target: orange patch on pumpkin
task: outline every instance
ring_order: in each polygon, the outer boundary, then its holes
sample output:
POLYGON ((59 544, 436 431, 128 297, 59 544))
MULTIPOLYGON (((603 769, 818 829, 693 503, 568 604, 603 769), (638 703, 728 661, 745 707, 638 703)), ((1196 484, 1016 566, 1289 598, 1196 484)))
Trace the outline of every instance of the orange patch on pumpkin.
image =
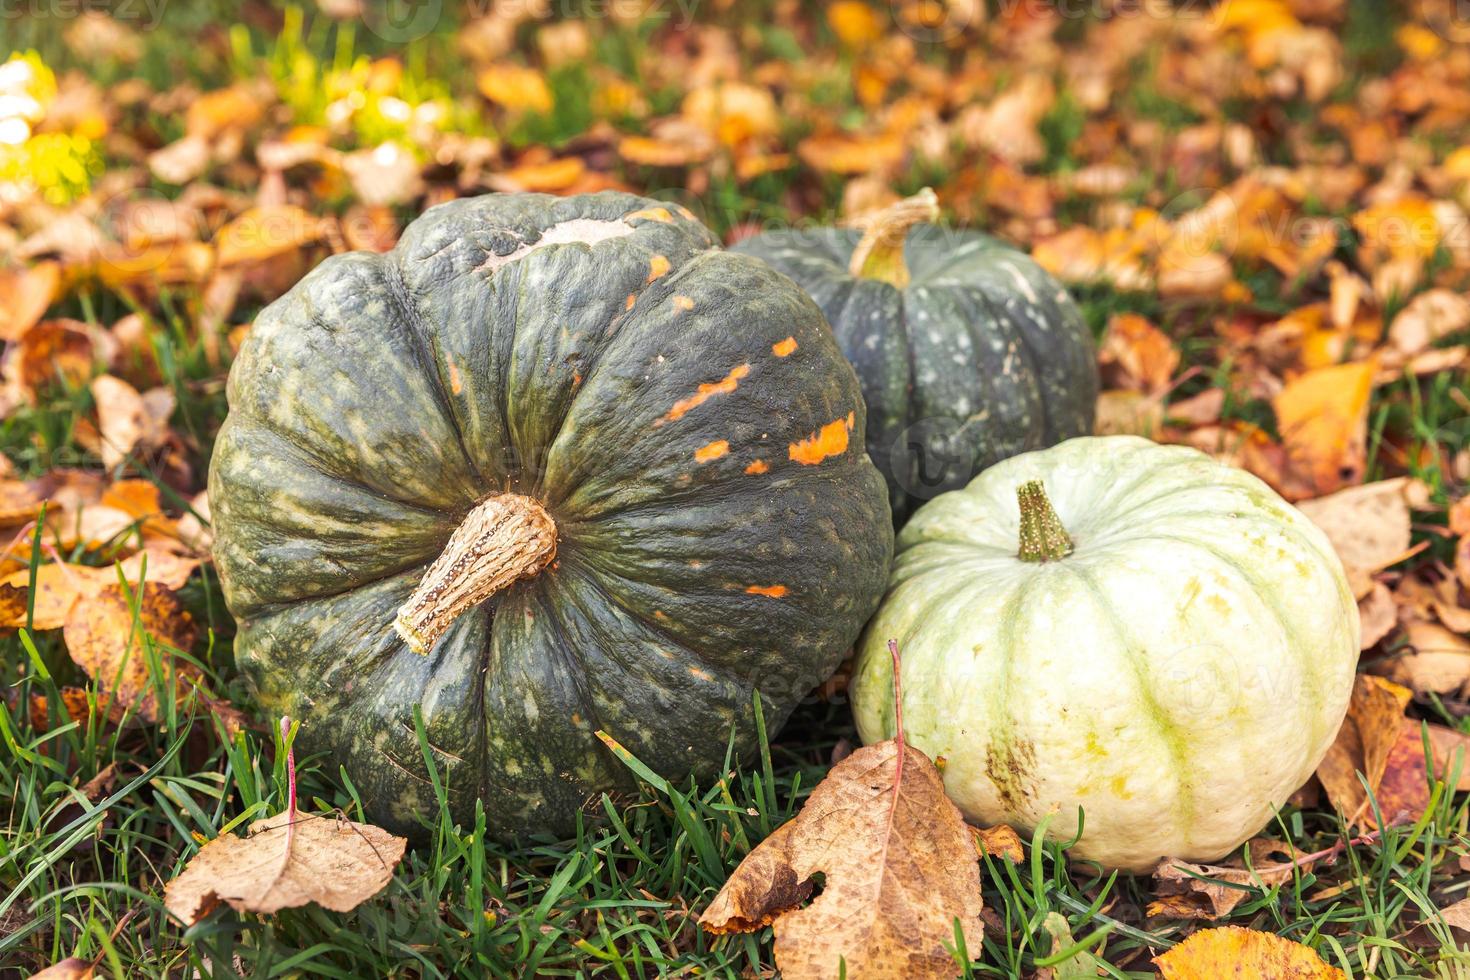
POLYGON ((672 301, 676 309, 683 311, 693 310, 695 304, 691 297, 680 295, 676 295, 672 301))
POLYGON ((769 471, 769 465, 763 460, 758 459, 745 466, 744 473, 748 475, 758 475, 763 474, 769 471))
POLYGON ((847 450, 849 443, 849 433, 855 423, 854 413, 849 413, 846 419, 838 419, 824 426, 818 431, 802 440, 789 444, 789 459, 805 465, 815 465, 830 457, 840 455, 847 450))
POLYGON ((651 283, 668 272, 671 267, 670 261, 666 256, 660 255, 655 255, 649 260, 650 271, 646 282, 651 283))
POLYGON ((715 395, 732 393, 737 389, 739 381, 748 376, 751 367, 747 362, 734 367, 721 381, 700 384, 695 394, 676 402, 662 419, 656 422, 655 426, 678 420, 691 410, 701 405, 715 395))
POLYGON ((716 460, 728 454, 730 446, 727 440, 716 440, 705 445, 696 450, 694 454, 695 460, 701 464, 716 460))
POLYGON ((747 594, 764 596, 772 598, 779 598, 783 597, 787 594, 788 590, 786 586, 781 584, 766 586, 761 586, 753 585, 749 586, 744 590, 747 594))
POLYGON ((671 224, 674 216, 664 207, 652 207, 633 212, 625 216, 623 220, 627 222, 637 218, 642 218, 671 224))
POLYGON ((462 393, 463 387, 463 383, 460 373, 456 364, 452 360, 448 362, 450 387, 453 394, 458 395, 462 393))
POLYGON ((636 294, 630 293, 627 297, 625 303, 625 310, 631 310, 635 304, 636 300, 636 294))
POLYGON ((781 358, 788 356, 798 348, 798 344, 794 337, 788 336, 788 337, 772 346, 772 351, 775 356, 781 358))

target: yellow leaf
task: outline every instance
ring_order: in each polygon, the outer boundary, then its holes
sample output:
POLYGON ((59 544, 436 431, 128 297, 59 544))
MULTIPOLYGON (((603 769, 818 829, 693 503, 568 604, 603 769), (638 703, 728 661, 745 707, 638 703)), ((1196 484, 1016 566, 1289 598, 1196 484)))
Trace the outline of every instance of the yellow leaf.
POLYGON ((550 113, 554 103, 553 96, 543 76, 533 68, 504 63, 490 66, 481 72, 477 78, 477 87, 485 98, 513 112, 550 113))
POLYGON ((1267 980, 1346 980, 1346 973, 1324 962, 1314 950, 1278 936, 1234 926, 1228 926, 1197 932, 1170 950, 1153 959, 1164 980, 1217 980, 1222 977, 1267 980))

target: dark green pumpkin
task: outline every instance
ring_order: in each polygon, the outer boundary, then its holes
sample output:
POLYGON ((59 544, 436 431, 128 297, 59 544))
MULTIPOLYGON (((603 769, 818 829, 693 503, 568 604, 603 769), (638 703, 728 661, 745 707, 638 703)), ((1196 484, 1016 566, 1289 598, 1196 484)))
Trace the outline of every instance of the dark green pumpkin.
POLYGON ((688 213, 627 194, 573 196, 495 195, 438 205, 410 225, 392 253, 333 256, 260 315, 229 376, 230 411, 209 474, 217 559, 227 603, 238 619, 237 660, 270 710, 300 719, 302 746, 345 766, 374 820, 405 829, 436 805, 414 724, 417 710, 458 821, 483 798, 493 833, 564 832, 599 793, 631 785, 626 771, 594 733, 601 729, 668 778, 716 773, 734 731, 737 750, 752 747, 756 691, 772 730, 835 667, 880 599, 893 546, 883 481, 863 451, 864 411, 857 382, 814 303, 790 280, 757 260, 723 251, 688 213), (555 523, 555 559, 458 614, 424 656, 408 649, 393 624, 456 529, 488 499, 531 500, 555 523))
POLYGON ((853 229, 824 228, 767 232, 738 243, 733 249, 762 258, 797 281, 826 313, 842 350, 857 370, 868 409, 868 452, 888 481, 896 520, 940 493, 967 485, 975 473, 1004 458, 1091 432, 1098 387, 1093 341, 1079 310, 1064 288, 1028 257, 982 233, 911 222, 919 195, 896 206, 888 266, 877 260, 856 271, 850 267, 865 232, 853 229))

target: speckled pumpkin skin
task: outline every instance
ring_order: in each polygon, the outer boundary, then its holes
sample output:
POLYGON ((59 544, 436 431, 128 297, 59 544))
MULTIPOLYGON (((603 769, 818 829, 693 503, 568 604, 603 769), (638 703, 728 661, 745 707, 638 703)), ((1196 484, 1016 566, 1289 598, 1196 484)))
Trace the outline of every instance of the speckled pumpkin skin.
POLYGON ((1094 343, 1078 308, 1062 286, 1026 256, 981 233, 919 224, 908 233, 903 254, 912 279, 906 288, 850 275, 847 267, 862 233, 847 229, 766 232, 737 244, 735 250, 758 256, 795 279, 826 313, 842 350, 857 370, 868 409, 868 452, 889 483, 895 518, 900 521, 914 508, 943 492, 962 487, 978 472, 1001 459, 1091 432, 1098 388, 1094 343))
POLYGON ((868 743, 893 735, 892 661, 885 643, 896 638, 902 649, 903 720, 910 741, 933 758, 943 758, 946 791, 971 820, 1031 829, 1049 818, 1048 835, 1064 841, 1076 836, 1079 807, 1085 814, 1082 837, 1070 853, 1113 867, 1146 873, 1165 857, 1210 861, 1221 858, 1262 828, 1281 804, 1310 777, 1339 730, 1351 695, 1359 647, 1359 615, 1340 562, 1322 531, 1257 478, 1189 448, 1118 436, 1076 439, 1000 462, 961 490, 943 495, 920 509, 900 534, 889 591, 860 644, 851 690, 859 732, 868 743), (1039 563, 1018 559, 1018 485, 1039 479, 1074 545, 1070 555, 1039 563))
POLYGON ((733 728, 737 750, 754 743, 753 692, 773 729, 837 664, 880 599, 893 542, 883 480, 863 452, 864 410, 857 383, 816 306, 790 280, 751 258, 724 252, 688 213, 622 193, 579 196, 495 195, 438 205, 411 224, 392 253, 333 256, 260 315, 229 376, 230 414, 218 438, 209 484, 223 594, 239 622, 236 658, 269 710, 302 720, 302 746, 344 765, 375 820, 405 830, 436 807, 413 721, 419 710, 456 819, 467 823, 482 797, 493 833, 566 832, 597 793, 630 785, 626 772, 593 734, 601 728, 666 777, 711 776, 723 762, 733 728), (535 497, 558 524, 556 563, 461 615, 427 657, 412 654, 391 629, 394 616, 467 511, 490 493, 509 490, 535 497))

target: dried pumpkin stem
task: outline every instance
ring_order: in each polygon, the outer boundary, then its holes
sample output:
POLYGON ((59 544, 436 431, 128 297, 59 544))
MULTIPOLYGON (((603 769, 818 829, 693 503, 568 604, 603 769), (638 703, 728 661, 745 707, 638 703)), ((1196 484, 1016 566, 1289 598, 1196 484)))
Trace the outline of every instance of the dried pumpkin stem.
POLYGON ((471 509, 449 540, 440 556, 428 569, 415 592, 398 611, 394 624, 395 631, 415 653, 425 656, 460 614, 520 579, 532 577, 553 560, 556 550, 556 524, 536 500, 520 494, 504 493, 490 497, 471 509))
POLYGON ((933 189, 926 188, 918 193, 893 204, 860 223, 865 231, 850 259, 849 272, 856 277, 885 281, 899 288, 907 286, 910 279, 909 271, 904 261, 904 248, 909 231, 916 223, 936 221, 939 215, 938 201, 933 189))
POLYGON ((1024 561, 1041 562, 1060 559, 1073 552, 1073 543, 1046 495, 1041 480, 1031 480, 1017 487, 1017 497, 1020 511, 1019 558, 1024 561))

